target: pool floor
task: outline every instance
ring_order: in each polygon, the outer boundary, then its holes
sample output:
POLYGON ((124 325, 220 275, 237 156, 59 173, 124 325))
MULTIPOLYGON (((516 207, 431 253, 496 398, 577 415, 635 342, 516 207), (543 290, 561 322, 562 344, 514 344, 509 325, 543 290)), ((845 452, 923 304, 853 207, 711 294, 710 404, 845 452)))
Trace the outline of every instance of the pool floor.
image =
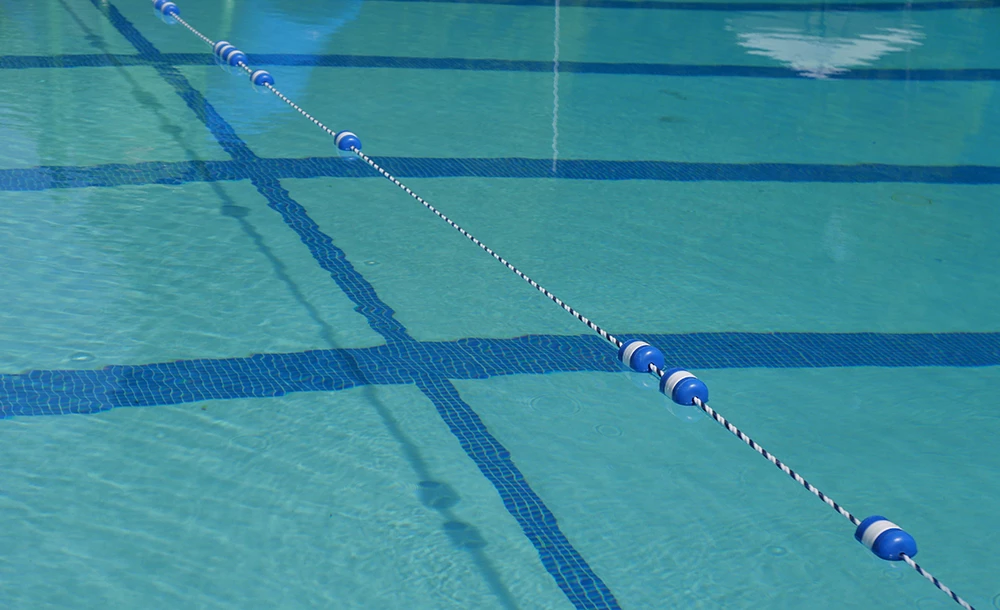
MULTIPOLYGON (((251 86, 242 72, 217 65, 208 46, 181 26, 160 20, 147 1, 0 3, 0 68, 8 90, 0 105, 0 381, 0 509, 8 515, 0 552, 0 606, 14 608, 919 608, 958 607, 905 564, 879 560, 852 539, 854 527, 694 407, 675 405, 657 391, 657 378, 625 370, 608 344, 265 90, 251 86)), ((707 383, 714 408, 856 516, 884 515, 915 536, 919 563, 979 609, 1000 606, 992 551, 1000 541, 997 383, 1000 379, 1000 295, 998 73, 995 2, 845 3, 357 0, 278 2, 180 2, 183 18, 214 40, 228 39, 273 76, 279 90, 332 128, 357 133, 368 156, 527 274, 621 340, 644 339, 707 383)))

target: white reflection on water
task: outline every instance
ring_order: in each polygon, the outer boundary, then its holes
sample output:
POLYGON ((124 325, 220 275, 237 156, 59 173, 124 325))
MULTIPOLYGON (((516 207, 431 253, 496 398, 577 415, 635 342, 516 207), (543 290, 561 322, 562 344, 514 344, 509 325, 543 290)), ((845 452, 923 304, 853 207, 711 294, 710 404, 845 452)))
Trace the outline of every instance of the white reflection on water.
POLYGON ((727 29, 736 33, 738 44, 746 49, 749 54, 768 57, 779 61, 806 76, 820 79, 845 72, 852 68, 867 66, 889 53, 905 51, 922 44, 923 34, 918 26, 882 15, 828 12, 817 12, 804 15, 756 15, 730 20, 727 29))

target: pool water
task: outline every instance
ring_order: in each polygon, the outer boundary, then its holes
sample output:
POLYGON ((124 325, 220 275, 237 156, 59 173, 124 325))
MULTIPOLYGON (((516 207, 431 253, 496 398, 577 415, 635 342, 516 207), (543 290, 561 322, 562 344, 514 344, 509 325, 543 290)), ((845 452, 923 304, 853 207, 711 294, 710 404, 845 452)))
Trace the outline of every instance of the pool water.
MULTIPOLYGON (((623 371, 606 343, 276 99, 216 65, 207 46, 179 25, 164 24, 144 0, 0 2, 0 263, 0 459, 5 466, 0 489, 0 607, 11 608, 952 608, 954 603, 904 564, 880 561, 853 540, 853 527, 704 415, 673 404, 655 390, 656 378, 623 371)), ((1000 543, 1000 409, 1000 274, 1000 134, 1000 23, 995 3, 857 4, 568 1, 219 0, 181 3, 182 17, 214 40, 230 40, 275 77, 277 88, 334 129, 354 131, 377 162, 555 294, 616 335, 648 340, 709 384, 713 407, 857 516, 884 514, 916 537, 920 563, 979 609, 1000 606, 995 549, 1000 543)))

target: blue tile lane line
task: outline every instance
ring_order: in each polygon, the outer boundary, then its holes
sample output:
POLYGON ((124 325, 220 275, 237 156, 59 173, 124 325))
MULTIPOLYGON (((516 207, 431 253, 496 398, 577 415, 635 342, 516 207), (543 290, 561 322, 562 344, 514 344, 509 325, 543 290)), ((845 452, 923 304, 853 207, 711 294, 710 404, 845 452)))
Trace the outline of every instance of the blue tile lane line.
MULTIPOLYGON (((912 2, 829 2, 794 3, 790 2, 717 2, 646 0, 560 0, 560 7, 605 8, 651 10, 716 11, 733 12, 811 12, 815 11, 840 12, 870 12, 964 10, 991 9, 1000 7, 1000 0, 973 0, 912 2)), ((554 7, 554 0, 377 0, 389 2, 484 4, 508 6, 533 6, 554 7)))
MULTIPOLYGON (((520 60, 453 58, 433 58, 390 56, 257 54, 249 56, 254 65, 408 69, 439 70, 538 72, 551 75, 553 68, 552 60, 520 60)), ((779 66, 711 65, 586 62, 560 60, 559 73, 595 74, 773 78, 809 78, 800 72, 779 66)), ((1000 80, 1000 69, 978 68, 938 69, 870 69, 853 70, 830 76, 829 79, 892 80, 964 80, 1000 80)), ((180 54, 168 56, 179 65, 185 65, 189 56, 180 54)))
MULTIPOLYGON (((905 183, 983 185, 1000 184, 1000 166, 918 166, 875 164, 841 165, 777 163, 702 163, 653 161, 561 160, 553 173, 551 159, 499 158, 438 158, 376 157, 377 162, 391 168, 399 178, 447 178, 470 177, 503 178, 549 178, 575 180, 642 180, 692 182, 696 181, 858 183, 905 183)), ((152 162, 75 167, 69 166, 47 166, 19 169, 0 169, 0 191, 39 191, 54 188, 109 187, 152 184, 175 185, 192 182, 250 180, 275 180, 289 178, 359 178, 380 176, 366 164, 339 157, 288 159, 268 159, 255 157, 247 160, 152 162)))
MULTIPOLYGON (((434 375, 451 380, 487 379, 500 376, 570 372, 617 372, 622 370, 612 350, 597 335, 535 335, 506 339, 471 338, 447 342, 405 342, 366 348, 320 350, 280 354, 261 354, 243 358, 186 360, 148 365, 117 365, 98 370, 38 370, 16 375, 0 375, 0 417, 92 413, 120 407, 153 406, 226 399, 281 396, 296 392, 336 391, 369 384, 384 385, 414 384, 434 375)), ((771 368, 890 367, 975 367, 1000 366, 1000 333, 880 334, 748 333, 728 332, 683 334, 618 334, 621 339, 641 338, 661 348, 668 363, 693 370, 771 368)))
MULTIPOLYGON (((493 484, 505 506, 535 547, 544 566, 570 601, 579 609, 619 609, 614 596, 562 533, 555 519, 525 480, 511 459, 509 453, 488 431, 470 406, 463 401, 449 380, 435 370, 422 373, 416 384, 434 405, 469 457, 493 484)), ((259 174, 249 178, 257 190, 299 236, 315 259, 355 304, 355 308, 386 341, 389 348, 416 343, 393 315, 393 310, 380 300, 374 289, 350 263, 344 254, 318 226, 272 175, 259 174)), ((235 161, 254 161, 256 156, 229 125, 175 67, 157 62, 153 64, 160 75, 171 85, 227 152, 235 161)), ((159 51, 107 0, 91 0, 93 4, 136 49, 141 56, 159 60, 159 51)), ((346 359, 362 377, 364 371, 350 358, 346 359)))
MULTIPOLYGON (((299 67, 370 68, 436 70, 526 72, 553 73, 553 62, 544 60, 520 60, 346 55, 250 54, 250 64, 260 67, 282 66, 299 67)), ((777 66, 660 64, 559 61, 560 73, 612 75, 638 75, 695 77, 810 79, 805 75, 793 69, 777 66)), ((30 56, 0 56, 0 69, 63 68, 165 65, 180 66, 213 66, 216 60, 205 54, 163 54, 155 60, 139 55, 91 55, 30 56)), ((945 81, 1000 81, 1000 68, 966 68, 936 69, 932 68, 900 69, 860 68, 829 76, 827 80, 945 81)))
POLYGON ((596 576, 583 558, 561 533, 555 517, 534 492, 514 465, 507 450, 492 436, 473 409, 462 400, 453 384, 438 373, 419 376, 417 386, 428 396, 433 396, 436 409, 468 455, 474 456, 482 472, 498 491, 508 512, 517 519, 525 535, 536 549, 545 569, 555 577, 560 587, 576 608, 620 608, 605 584, 596 576))
POLYGON ((72 54, 70 55, 44 56, 0 56, 0 69, 66 68, 89 67, 108 67, 122 65, 128 66, 139 65, 149 65, 150 62, 138 55, 130 55, 118 54, 114 55, 102 54, 72 54))
POLYGON ((303 206, 292 199, 276 178, 264 176, 253 179, 258 191, 267 198, 269 207, 279 212, 284 220, 299 236, 314 258, 355 305, 355 310, 365 317, 370 327, 378 333, 391 345, 397 343, 410 343, 414 341, 400 322, 394 318, 394 311, 380 299, 373 288, 348 260, 345 253, 335 245, 330 237, 321 231, 318 225, 311 219, 303 206))

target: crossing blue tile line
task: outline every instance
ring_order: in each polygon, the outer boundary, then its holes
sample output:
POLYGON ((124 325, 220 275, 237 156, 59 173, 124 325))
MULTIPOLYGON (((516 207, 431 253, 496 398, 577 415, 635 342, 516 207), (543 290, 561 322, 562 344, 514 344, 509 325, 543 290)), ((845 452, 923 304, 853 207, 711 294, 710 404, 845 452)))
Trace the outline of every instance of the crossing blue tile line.
POLYGON ((157 63, 154 67, 163 79, 173 86, 176 92, 184 101, 189 108, 210 131, 221 147, 236 161, 255 161, 257 157, 208 101, 196 90, 191 85, 178 69, 172 66, 157 63))
MULTIPOLYGON (((115 408, 178 404, 210 400, 281 396, 296 392, 337 391, 361 386, 413 384, 428 378, 458 380, 487 379, 500 376, 582 372, 621 372, 614 350, 594 334, 581 335, 532 335, 515 338, 470 338, 445 342, 408 341, 365 348, 318 350, 278 354, 261 354, 243 358, 186 360, 146 365, 117 365, 98 370, 38 370, 16 375, 0 375, 0 417, 92 413, 115 408)), ((692 370, 770 368, 889 367, 975 367, 1000 366, 1000 332, 912 334, 854 333, 849 334, 724 332, 683 334, 615 334, 624 340, 640 338, 660 347, 668 363, 692 370)))
MULTIPOLYGON (((843 12, 874 12, 991 9, 1000 7, 1000 0, 968 0, 916 2, 864 2, 860 3, 840 2, 819 2, 803 3, 781 2, 715 2, 648 0, 560 0, 560 7, 608 8, 623 9, 746 12, 810 12, 814 11, 843 12)), ((372 0, 386 2, 486 4, 512 6, 533 6, 554 7, 554 0, 372 0)))
POLYGON ((608 588, 593 572, 581 555, 565 538, 559 530, 556 518, 528 484, 511 459, 510 453, 492 436, 473 409, 463 401, 451 382, 438 374, 420 377, 416 384, 427 396, 431 397, 438 412, 463 448, 498 491, 508 512, 516 519, 526 536, 538 552, 541 562, 576 608, 619 608, 618 604, 608 588))
MULTIPOLYGON (((463 402, 450 382, 435 371, 421 375, 416 384, 434 405, 469 456, 494 486, 506 507, 535 547, 543 565, 576 608, 615 609, 619 607, 612 593, 573 547, 560 529, 555 519, 527 483, 510 458, 509 452, 488 432, 471 407, 463 402)), ((350 263, 344 254, 308 215, 303 206, 294 201, 273 175, 255 174, 250 179, 257 190, 300 238, 323 269, 327 271, 375 331, 382 335, 389 347, 415 343, 374 289, 350 263)), ((90 0, 93 4, 136 49, 141 56, 154 60, 154 67, 206 126, 226 152, 236 161, 252 162, 258 159, 232 128, 174 66, 162 63, 159 51, 107 0, 90 0)), ((352 370, 360 373, 353 381, 360 381, 363 376, 354 359, 346 358, 352 370)), ((144 378, 132 382, 132 386, 143 387, 144 378)), ((273 388, 265 383, 262 387, 273 388)))
POLYGON ((285 223, 297 233, 314 258, 355 305, 354 310, 365 317, 370 327, 378 333, 388 342, 413 342, 400 322, 394 318, 394 311, 378 297, 374 289, 348 260, 345 253, 335 245, 330 237, 321 231, 317 224, 308 215, 304 207, 290 197, 288 191, 281 186, 278 180, 272 177, 254 177, 252 181, 260 193, 267 198, 269 207, 280 213, 285 223))
MULTIPOLYGON (((251 65, 262 67, 272 66, 436 70, 526 72, 553 73, 552 60, 521 60, 350 55, 270 54, 249 54, 251 65)), ((559 73, 613 75, 640 75, 692 77, 811 79, 802 72, 778 66, 664 64, 559 61, 559 73)), ((164 53, 156 60, 133 54, 99 55, 19 56, 0 56, 0 69, 63 68, 152 65, 157 62, 174 66, 211 66, 216 62, 208 53, 164 53)), ((828 80, 945 81, 1000 81, 1000 68, 917 68, 895 69, 859 68, 828 76, 828 80)))
MULTIPOLYGON (((1000 184, 1000 166, 916 166, 877 164, 842 165, 777 163, 705 163, 652 161, 561 160, 553 173, 551 159, 499 158, 442 158, 376 157, 377 162, 389 168, 400 178, 453 178, 466 177, 589 180, 642 180, 686 182, 711 181, 854 183, 906 183, 984 185, 1000 184)), ((0 169, 0 191, 38 191, 56 188, 109 187, 152 184, 175 185, 192 182, 300 178, 351 178, 380 177, 373 169, 355 159, 336 157, 292 159, 271 159, 255 157, 247 160, 151 162, 89 166, 48 166, 20 169, 0 169)))

